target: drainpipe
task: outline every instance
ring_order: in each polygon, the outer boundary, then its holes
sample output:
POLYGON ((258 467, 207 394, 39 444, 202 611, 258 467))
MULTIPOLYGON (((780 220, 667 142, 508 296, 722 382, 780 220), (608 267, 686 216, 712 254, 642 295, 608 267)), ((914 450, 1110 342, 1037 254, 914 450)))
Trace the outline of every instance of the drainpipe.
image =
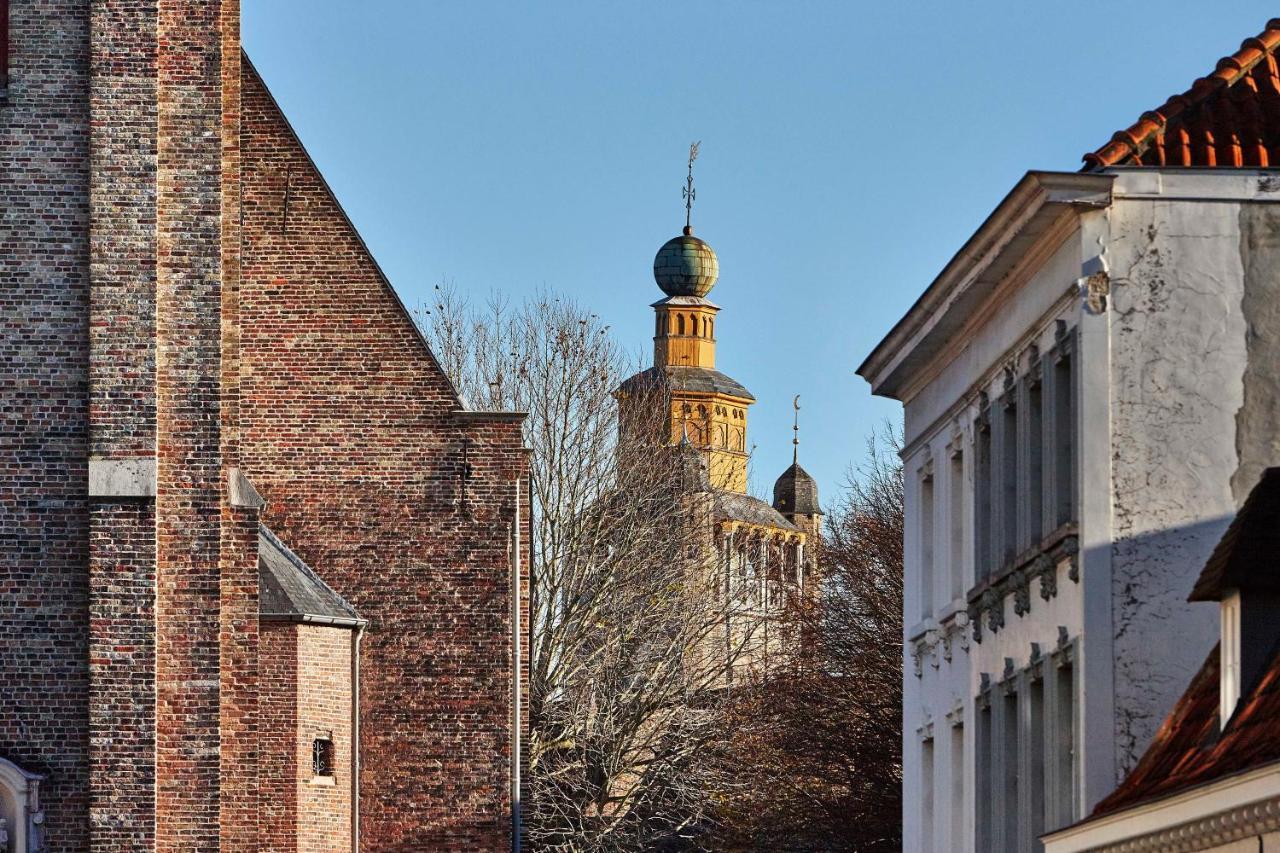
POLYGON ((512 806, 512 850, 516 853, 521 852, 522 805, 521 801, 522 745, 521 729, 522 711, 522 655, 521 618, 522 608, 520 583, 521 569, 521 527, 522 523, 521 504, 521 479, 517 477, 515 485, 515 508, 512 538, 512 637, 514 682, 513 687, 512 766, 511 790, 512 806))
POLYGON ((367 620, 359 620, 353 630, 351 644, 351 670, 352 692, 351 717, 351 831, 352 853, 360 853, 360 774, 361 770, 360 751, 360 649, 367 620))

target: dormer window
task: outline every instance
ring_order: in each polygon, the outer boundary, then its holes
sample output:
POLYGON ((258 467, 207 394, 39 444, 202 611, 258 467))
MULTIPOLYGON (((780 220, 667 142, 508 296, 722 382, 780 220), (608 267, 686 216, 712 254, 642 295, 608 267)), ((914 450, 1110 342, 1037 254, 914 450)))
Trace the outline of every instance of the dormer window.
POLYGON ((1230 590, 1222 599, 1220 605, 1220 701, 1219 716, 1220 724, 1224 726, 1233 714, 1240 697, 1241 687, 1241 597, 1238 590, 1230 590))
POLYGON ((1266 470, 1244 503, 1204 567, 1189 600, 1218 602, 1220 619, 1219 670, 1219 721, 1222 728, 1226 727, 1242 702, 1255 690, 1269 663, 1280 638, 1280 577, 1274 570, 1275 556, 1280 550, 1280 468, 1273 467, 1266 470))

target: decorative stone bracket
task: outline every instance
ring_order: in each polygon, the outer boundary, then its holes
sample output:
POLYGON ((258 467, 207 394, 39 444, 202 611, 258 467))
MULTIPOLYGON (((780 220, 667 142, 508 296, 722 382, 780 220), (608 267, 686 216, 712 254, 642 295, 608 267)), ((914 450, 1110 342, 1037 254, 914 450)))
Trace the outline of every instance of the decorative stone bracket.
POLYGON ((1047 602, 1057 595, 1057 566, 1064 561, 1068 562, 1068 578, 1075 583, 1079 583, 1079 548, 1077 535, 1067 535, 1049 548, 1040 552, 981 591, 971 592, 967 614, 974 642, 982 643, 984 629, 994 635, 1005 626, 1004 600, 1012 596, 1014 613, 1021 618, 1032 610, 1031 584, 1037 581, 1039 597, 1047 602))

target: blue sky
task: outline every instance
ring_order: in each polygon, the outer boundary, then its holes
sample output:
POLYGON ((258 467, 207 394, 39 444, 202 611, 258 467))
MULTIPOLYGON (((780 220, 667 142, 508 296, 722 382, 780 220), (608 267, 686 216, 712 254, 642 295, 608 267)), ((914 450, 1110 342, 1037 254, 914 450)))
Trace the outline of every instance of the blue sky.
POLYGON ((684 224, 681 193, 688 142, 701 139, 694 226, 720 255, 718 366, 755 392, 748 442, 755 444, 754 487, 765 490, 790 461, 791 398, 802 395, 801 461, 829 496, 864 452, 866 434, 901 411, 898 403, 874 399, 854 369, 1018 178, 1029 169, 1076 170, 1081 156, 1191 82, 1261 29, 1274 9, 1260 2, 1217 4, 1171 0, 1160 4, 1007 2, 561 2, 246 0, 242 36, 250 55, 406 303, 413 304, 444 278, 481 300, 493 289, 519 298, 547 285, 590 304, 637 353, 650 351, 653 253, 684 224))

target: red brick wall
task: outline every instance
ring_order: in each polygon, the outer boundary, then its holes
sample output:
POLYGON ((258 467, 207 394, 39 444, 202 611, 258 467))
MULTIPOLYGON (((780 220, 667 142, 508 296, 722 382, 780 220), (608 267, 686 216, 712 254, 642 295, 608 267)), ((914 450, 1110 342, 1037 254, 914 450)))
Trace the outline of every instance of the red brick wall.
POLYGON ((511 703, 512 643, 510 528, 523 461, 519 424, 503 418, 469 420, 452 417, 458 401, 420 337, 257 77, 247 68, 243 93, 244 246, 241 301, 243 344, 241 411, 243 465, 268 502, 265 518, 370 624, 364 643, 362 693, 362 843, 365 850, 502 849, 510 844, 511 703), (472 476, 462 491, 463 440, 469 440, 472 476))
MULTIPOLYGON (((90 454, 112 460, 153 455, 155 427, 154 373, 156 53, 155 0, 110 0, 92 5, 89 98, 91 114, 91 174, 89 364, 90 454)), ((89 559, 91 630, 90 669, 91 816, 94 851, 132 851, 149 848, 154 839, 154 726, 155 684, 154 607, 155 553, 154 502, 150 499, 95 498, 92 503, 89 559)))
POLYGON ((0 358, 4 402, 0 422, 0 615, 0 755, 48 777, 42 788, 51 851, 87 849, 89 828, 88 739, 88 515, 86 506, 88 311, 88 107, 89 5, 83 0, 11 0, 10 98, 0 102, 0 358))
POLYGON ((297 649, 297 627, 294 623, 266 622, 261 625, 259 651, 259 722, 261 729, 259 740, 259 840, 263 853, 292 853, 296 851, 297 799, 298 794, 296 756, 298 664, 297 649))
POLYGON ((93 510, 89 570, 91 600, 90 701, 92 797, 90 807, 94 851, 135 851, 149 849, 154 837, 154 633, 154 512, 151 500, 96 505, 93 510))
POLYGON ((353 630, 313 625, 301 625, 296 628, 298 643, 298 712, 294 755, 298 803, 297 850, 301 853, 345 853, 351 849, 351 712, 352 708, 351 665, 353 630), (334 746, 334 784, 318 784, 312 777, 312 741, 322 733, 331 733, 334 746))
POLYGON ((224 296, 235 291, 235 272, 225 269, 226 253, 235 250, 238 218, 226 195, 237 190, 234 98, 224 98, 225 62, 238 63, 238 5, 236 0, 158 0, 156 223, 156 650, 156 850, 256 850, 256 737, 253 715, 256 638, 256 554, 252 514, 227 507, 228 454, 234 459, 234 431, 226 429, 222 380, 235 367, 224 363, 224 296))
POLYGON ((262 626, 260 650, 260 718, 262 726, 260 776, 260 849, 266 853, 345 853, 351 849, 351 719, 352 705, 351 658, 354 633, 352 629, 266 621, 262 626), (335 768, 332 784, 313 782, 311 752, 314 738, 323 733, 333 735, 335 768))

